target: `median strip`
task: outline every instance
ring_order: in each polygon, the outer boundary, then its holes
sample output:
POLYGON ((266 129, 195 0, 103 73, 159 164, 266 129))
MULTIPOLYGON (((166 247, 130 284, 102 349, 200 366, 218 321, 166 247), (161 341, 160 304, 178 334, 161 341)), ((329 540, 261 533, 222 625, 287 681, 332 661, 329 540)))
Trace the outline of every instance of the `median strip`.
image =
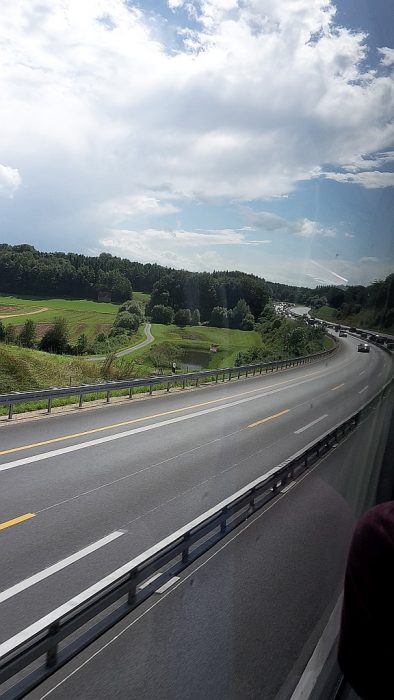
POLYGON ((2 530, 25 521, 35 516, 35 513, 28 513, 23 515, 22 515, 7 521, 0 523, 0 530, 2 530))
POLYGON ((259 420, 247 426, 249 428, 253 428, 266 422, 281 416, 289 412, 290 410, 291 409, 286 409, 282 411, 259 420))

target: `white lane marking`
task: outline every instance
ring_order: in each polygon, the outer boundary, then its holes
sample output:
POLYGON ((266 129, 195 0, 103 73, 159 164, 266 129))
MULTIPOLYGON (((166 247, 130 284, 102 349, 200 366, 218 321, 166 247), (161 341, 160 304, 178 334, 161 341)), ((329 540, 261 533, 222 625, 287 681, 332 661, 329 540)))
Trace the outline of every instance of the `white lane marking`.
POLYGON ((18 583, 0 593, 0 603, 5 601, 41 581, 83 558, 123 535, 125 531, 115 531, 109 535, 95 542, 70 556, 18 583))
POLYGON ((280 491, 281 493, 285 493, 291 489, 296 483, 296 482, 297 481, 293 480, 280 491))
POLYGON ((364 370, 360 372, 359 375, 360 376, 361 376, 367 371, 365 370, 364 370))
POLYGON ((174 576, 168 581, 155 591, 155 593, 160 594, 164 593, 170 588, 178 581, 180 580, 180 576, 174 576))
MULTIPOLYGON (((249 397, 229 402, 228 403, 194 412, 189 414, 168 419, 152 424, 131 429, 120 433, 98 438, 84 442, 16 460, 0 465, 0 472, 4 471, 17 467, 33 463, 76 451, 127 437, 195 418, 201 416, 220 411, 239 405, 260 399, 267 396, 288 390, 290 386, 287 385, 249 397)), ((315 381, 314 376, 291 385, 291 388, 296 387, 308 382, 315 381)))
POLYGON ((325 414, 321 416, 308 424, 299 429, 293 432, 296 434, 299 434, 303 432, 314 425, 318 423, 324 419, 328 417, 328 414, 325 414))
POLYGON ((368 388, 368 385, 366 385, 363 389, 358 392, 360 394, 364 393, 368 388))

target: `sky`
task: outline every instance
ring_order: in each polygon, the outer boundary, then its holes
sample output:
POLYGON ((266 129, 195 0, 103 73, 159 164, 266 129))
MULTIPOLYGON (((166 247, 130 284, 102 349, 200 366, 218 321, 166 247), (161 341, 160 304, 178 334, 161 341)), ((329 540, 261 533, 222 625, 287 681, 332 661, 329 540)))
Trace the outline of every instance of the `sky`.
POLYGON ((122 257, 197 271, 235 268, 274 281, 311 286, 318 284, 367 284, 394 271, 394 28, 392 0, 180 0, 1 0, 0 17, 0 241, 14 244, 26 242, 46 251, 74 251, 92 255, 105 251, 122 257))

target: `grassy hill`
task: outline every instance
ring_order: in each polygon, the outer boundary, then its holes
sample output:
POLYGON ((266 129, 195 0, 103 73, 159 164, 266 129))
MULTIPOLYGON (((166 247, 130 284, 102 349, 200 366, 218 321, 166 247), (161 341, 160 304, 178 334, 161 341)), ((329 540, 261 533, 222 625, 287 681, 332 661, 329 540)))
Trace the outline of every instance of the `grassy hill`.
POLYGON ((383 333, 394 334, 394 326, 384 328, 376 324, 376 317, 378 313, 378 310, 374 308, 364 309, 357 314, 352 314, 345 318, 338 319, 336 309, 328 306, 323 306, 314 311, 316 318, 331 322, 336 322, 345 325, 379 331, 383 333))

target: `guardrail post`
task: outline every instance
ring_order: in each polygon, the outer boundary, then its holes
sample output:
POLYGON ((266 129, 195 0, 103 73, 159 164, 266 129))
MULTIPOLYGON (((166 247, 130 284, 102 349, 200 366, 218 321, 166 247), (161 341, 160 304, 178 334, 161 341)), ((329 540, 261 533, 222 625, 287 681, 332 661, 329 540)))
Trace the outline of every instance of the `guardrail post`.
POLYGON ((262 372, 262 366, 260 366, 259 370, 260 369, 259 375, 260 374, 261 376, 262 372))
POLYGON ((109 403, 110 401, 110 391, 107 391, 106 396, 106 403, 109 403))
POLYGON ((169 393, 170 389, 170 384, 168 381, 167 386, 167 393, 169 393))
POLYGON ((229 381, 231 381, 232 375, 231 369, 229 372, 229 381))
POLYGON ((248 368, 246 368, 246 379, 248 376, 248 368))
POLYGON ((255 366, 253 369, 253 376, 255 376, 256 370, 255 366))
MULTIPOLYGON (((57 664, 58 643, 57 642, 48 649, 46 657, 46 666, 51 668, 57 664)), ((51 625, 50 625, 48 633, 49 637, 56 635, 59 629, 59 621, 57 621, 51 625)))
POLYGON ((241 371, 239 368, 237 377, 238 381, 240 379, 240 375, 241 371))
POLYGON ((47 408, 47 412, 48 414, 51 413, 52 407, 52 397, 49 397, 48 400, 47 408))
POLYGON ((183 379, 182 388, 183 389, 185 389, 185 379, 183 379))
MULTIPOLYGON (((220 532, 222 533, 226 533, 227 529, 227 519, 226 519, 221 523, 220 532)), ((227 506, 225 506, 222 512, 227 513, 227 506)))
POLYGON ((83 394, 81 393, 79 397, 79 408, 82 408, 83 402, 83 394))
POLYGON ((186 533, 184 536, 185 549, 182 552, 182 563, 188 563, 189 559, 189 546, 188 542, 190 538, 190 534, 186 533))
POLYGON ((215 378, 215 383, 218 383, 218 373, 217 371, 215 378))
POLYGON ((134 605, 136 597, 136 571, 132 571, 129 576, 129 579, 131 583, 131 586, 128 595, 128 597, 127 601, 129 605, 134 605))
POLYGON ((10 404, 9 407, 8 414, 8 418, 10 421, 13 417, 13 404, 10 404))
POLYGON ((130 387, 129 390, 129 399, 133 399, 133 394, 132 387, 130 387))
POLYGON ((224 382, 225 378, 225 372, 223 372, 222 377, 222 382, 224 382))

